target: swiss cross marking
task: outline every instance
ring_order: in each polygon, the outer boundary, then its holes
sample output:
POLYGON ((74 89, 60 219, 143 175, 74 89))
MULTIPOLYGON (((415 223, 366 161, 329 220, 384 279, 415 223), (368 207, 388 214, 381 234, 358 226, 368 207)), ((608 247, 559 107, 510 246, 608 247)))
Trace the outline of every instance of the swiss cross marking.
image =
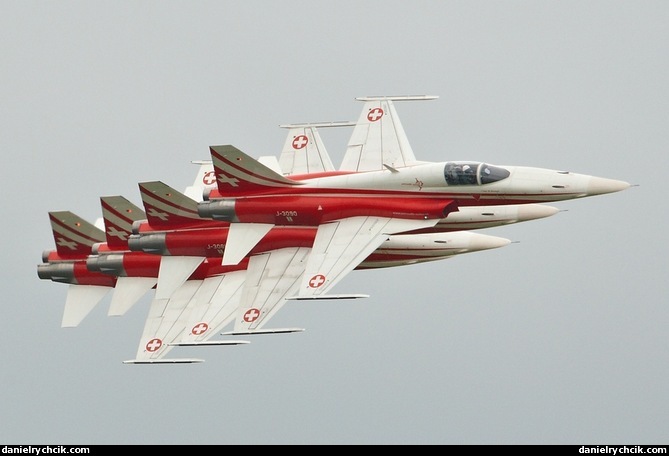
POLYGON ((238 187, 238 184, 239 180, 233 177, 229 177, 222 173, 218 175, 218 182, 222 184, 228 184, 232 186, 233 187, 238 187))
POLYGON ((200 335, 207 331, 208 329, 208 324, 204 322, 200 322, 192 328, 192 331, 191 331, 193 335, 200 335))
POLYGON ((164 212, 160 212, 153 207, 152 207, 147 211, 147 215, 158 218, 162 221, 166 221, 168 218, 168 214, 164 212))
POLYGON ((107 230, 107 235, 111 237, 117 237, 121 240, 125 241, 127 238, 127 234, 126 232, 117 230, 116 227, 112 226, 107 230))
POLYGON ((319 274, 314 276, 309 280, 309 286, 312 288, 317 288, 321 286, 325 283, 326 279, 324 275, 319 274))
POLYGON ((66 247, 72 250, 76 250, 77 244, 76 242, 72 241, 68 241, 64 238, 59 238, 57 243, 59 246, 66 247))
POLYGON ((251 323, 258 319, 260 315, 260 311, 259 310, 255 308, 250 308, 252 309, 247 310, 243 316, 243 320, 248 323, 251 323))
POLYGON ((212 185, 215 181, 215 175, 214 171, 209 171, 204 174, 204 175, 202 180, 205 185, 212 185))
POLYGON ((150 352, 154 352, 158 350, 162 345, 162 340, 158 338, 154 338, 149 341, 146 345, 146 350, 150 352))
POLYGON ((292 143, 293 148, 296 149, 300 149, 304 148, 307 144, 308 143, 308 139, 306 135, 300 135, 295 137, 292 143))
POLYGON ((384 112, 381 108, 374 108, 368 113, 367 118, 370 122, 374 122, 378 120, 383 116, 384 112))

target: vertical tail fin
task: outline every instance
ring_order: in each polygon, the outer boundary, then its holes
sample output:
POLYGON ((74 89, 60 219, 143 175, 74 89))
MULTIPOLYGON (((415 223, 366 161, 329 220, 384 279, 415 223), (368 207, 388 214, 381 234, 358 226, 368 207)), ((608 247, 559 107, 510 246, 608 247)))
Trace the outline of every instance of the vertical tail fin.
POLYGON ((342 122, 294 124, 279 125, 280 127, 289 129, 279 160, 280 167, 285 175, 306 174, 322 172, 335 171, 334 167, 318 131, 317 128, 342 126, 355 126, 353 122, 342 121, 342 122))
POLYGON ((425 96, 364 97, 356 99, 365 102, 360 116, 348 144, 346 153, 339 170, 367 171, 382 170, 386 164, 396 169, 417 163, 417 162, 394 106, 393 101, 431 100, 438 97, 425 95, 425 96))
POLYGON ((55 211, 49 213, 49 217, 57 251, 59 255, 67 257, 85 257, 91 253, 93 245, 105 241, 105 236, 103 231, 70 211, 55 211))
MULTIPOLYGON (((142 200, 146 210, 146 214, 149 225, 156 230, 169 230, 181 227, 192 228, 218 226, 223 223, 201 218, 198 214, 197 202, 160 181, 139 183, 142 200)), ((155 297, 157 299, 165 299, 170 297, 188 278, 205 259, 204 257, 182 256, 162 256, 160 262, 160 266, 155 297)))
POLYGON ((128 249, 128 238, 132 233, 132 228, 133 222, 146 219, 146 215, 144 211, 122 196, 106 196, 100 198, 101 203, 107 243, 110 248, 117 249, 128 249))
POLYGON ((239 196, 266 190, 290 187, 303 184, 287 178, 279 174, 231 145, 210 146, 211 156, 216 176, 219 193, 223 196, 239 196))
POLYGON ((185 225, 190 226, 204 224, 212 224, 211 220, 201 218, 198 214, 197 201, 189 197, 175 189, 160 181, 147 182, 139 183, 139 187, 142 201, 144 206, 148 223, 155 229, 169 229, 185 225))
POLYGON ((204 193, 207 189, 216 188, 216 181, 213 166, 211 160, 196 160, 191 162, 191 163, 199 165, 199 168, 193 183, 191 186, 186 187, 184 194, 195 201, 202 201, 204 193))

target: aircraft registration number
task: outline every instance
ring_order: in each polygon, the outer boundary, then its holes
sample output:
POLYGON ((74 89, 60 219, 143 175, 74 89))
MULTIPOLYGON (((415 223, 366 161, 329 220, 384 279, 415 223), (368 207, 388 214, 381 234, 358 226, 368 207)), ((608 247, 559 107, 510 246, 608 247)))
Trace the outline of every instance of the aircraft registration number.
POLYGON ((298 213, 297 211, 289 211, 283 210, 285 211, 277 211, 276 214, 277 217, 297 217, 298 213))

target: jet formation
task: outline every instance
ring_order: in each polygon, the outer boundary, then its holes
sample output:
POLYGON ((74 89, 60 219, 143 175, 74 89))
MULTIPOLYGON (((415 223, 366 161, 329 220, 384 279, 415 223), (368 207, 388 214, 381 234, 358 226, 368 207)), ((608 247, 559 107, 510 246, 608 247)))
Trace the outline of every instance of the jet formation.
POLYGON ((565 171, 523 166, 499 165, 477 160, 432 162, 417 160, 397 113, 394 102, 437 99, 426 96, 362 97, 363 109, 356 122, 328 122, 279 125, 289 131, 279 156, 252 157, 230 144, 210 146, 211 160, 200 161, 194 184, 180 192, 162 181, 138 182, 143 209, 121 195, 100 196, 102 218, 93 224, 70 211, 48 212, 56 250, 44 250, 37 277, 68 285, 61 327, 75 327, 112 291, 108 316, 122 316, 148 293, 153 294, 135 358, 123 362, 127 364, 199 363, 201 358, 165 356, 178 346, 208 346, 248 344, 251 335, 303 332, 299 327, 273 328, 267 324, 288 301, 362 299, 368 294, 336 294, 336 285, 353 271, 403 266, 451 258, 458 255, 505 247, 511 240, 478 232, 483 229, 550 217, 559 211, 548 203, 619 192, 631 186, 628 182, 565 171), (322 128, 353 127, 342 163, 335 168, 319 133, 322 128))

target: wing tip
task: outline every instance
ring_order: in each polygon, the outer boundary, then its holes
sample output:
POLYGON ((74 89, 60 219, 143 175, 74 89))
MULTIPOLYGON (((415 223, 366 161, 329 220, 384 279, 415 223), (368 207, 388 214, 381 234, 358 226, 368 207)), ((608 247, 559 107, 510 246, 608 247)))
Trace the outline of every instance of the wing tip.
POLYGON ((345 294, 327 295, 318 295, 292 296, 284 298, 287 300, 332 300, 353 299, 368 298, 371 296, 367 294, 345 294))
POLYGON ((434 95, 403 95, 401 96, 372 96, 356 97, 356 100, 361 101, 382 101, 386 100, 393 101, 408 101, 431 100, 438 99, 438 96, 434 95))
POLYGON ((250 335, 273 334, 278 334, 289 333, 302 332, 306 330, 303 328, 276 328, 272 329, 246 330, 241 330, 225 332, 221 333, 221 335, 232 335, 236 336, 241 335, 250 335))
POLYGON ((233 345, 240 345, 249 344, 251 341, 239 340, 216 340, 214 341, 195 341, 191 342, 185 341, 169 343, 166 345, 173 346, 210 346, 233 345))
POLYGON ((173 358, 171 359, 139 359, 127 360, 123 361, 123 364, 186 364, 203 363, 205 359, 191 358, 173 358))

